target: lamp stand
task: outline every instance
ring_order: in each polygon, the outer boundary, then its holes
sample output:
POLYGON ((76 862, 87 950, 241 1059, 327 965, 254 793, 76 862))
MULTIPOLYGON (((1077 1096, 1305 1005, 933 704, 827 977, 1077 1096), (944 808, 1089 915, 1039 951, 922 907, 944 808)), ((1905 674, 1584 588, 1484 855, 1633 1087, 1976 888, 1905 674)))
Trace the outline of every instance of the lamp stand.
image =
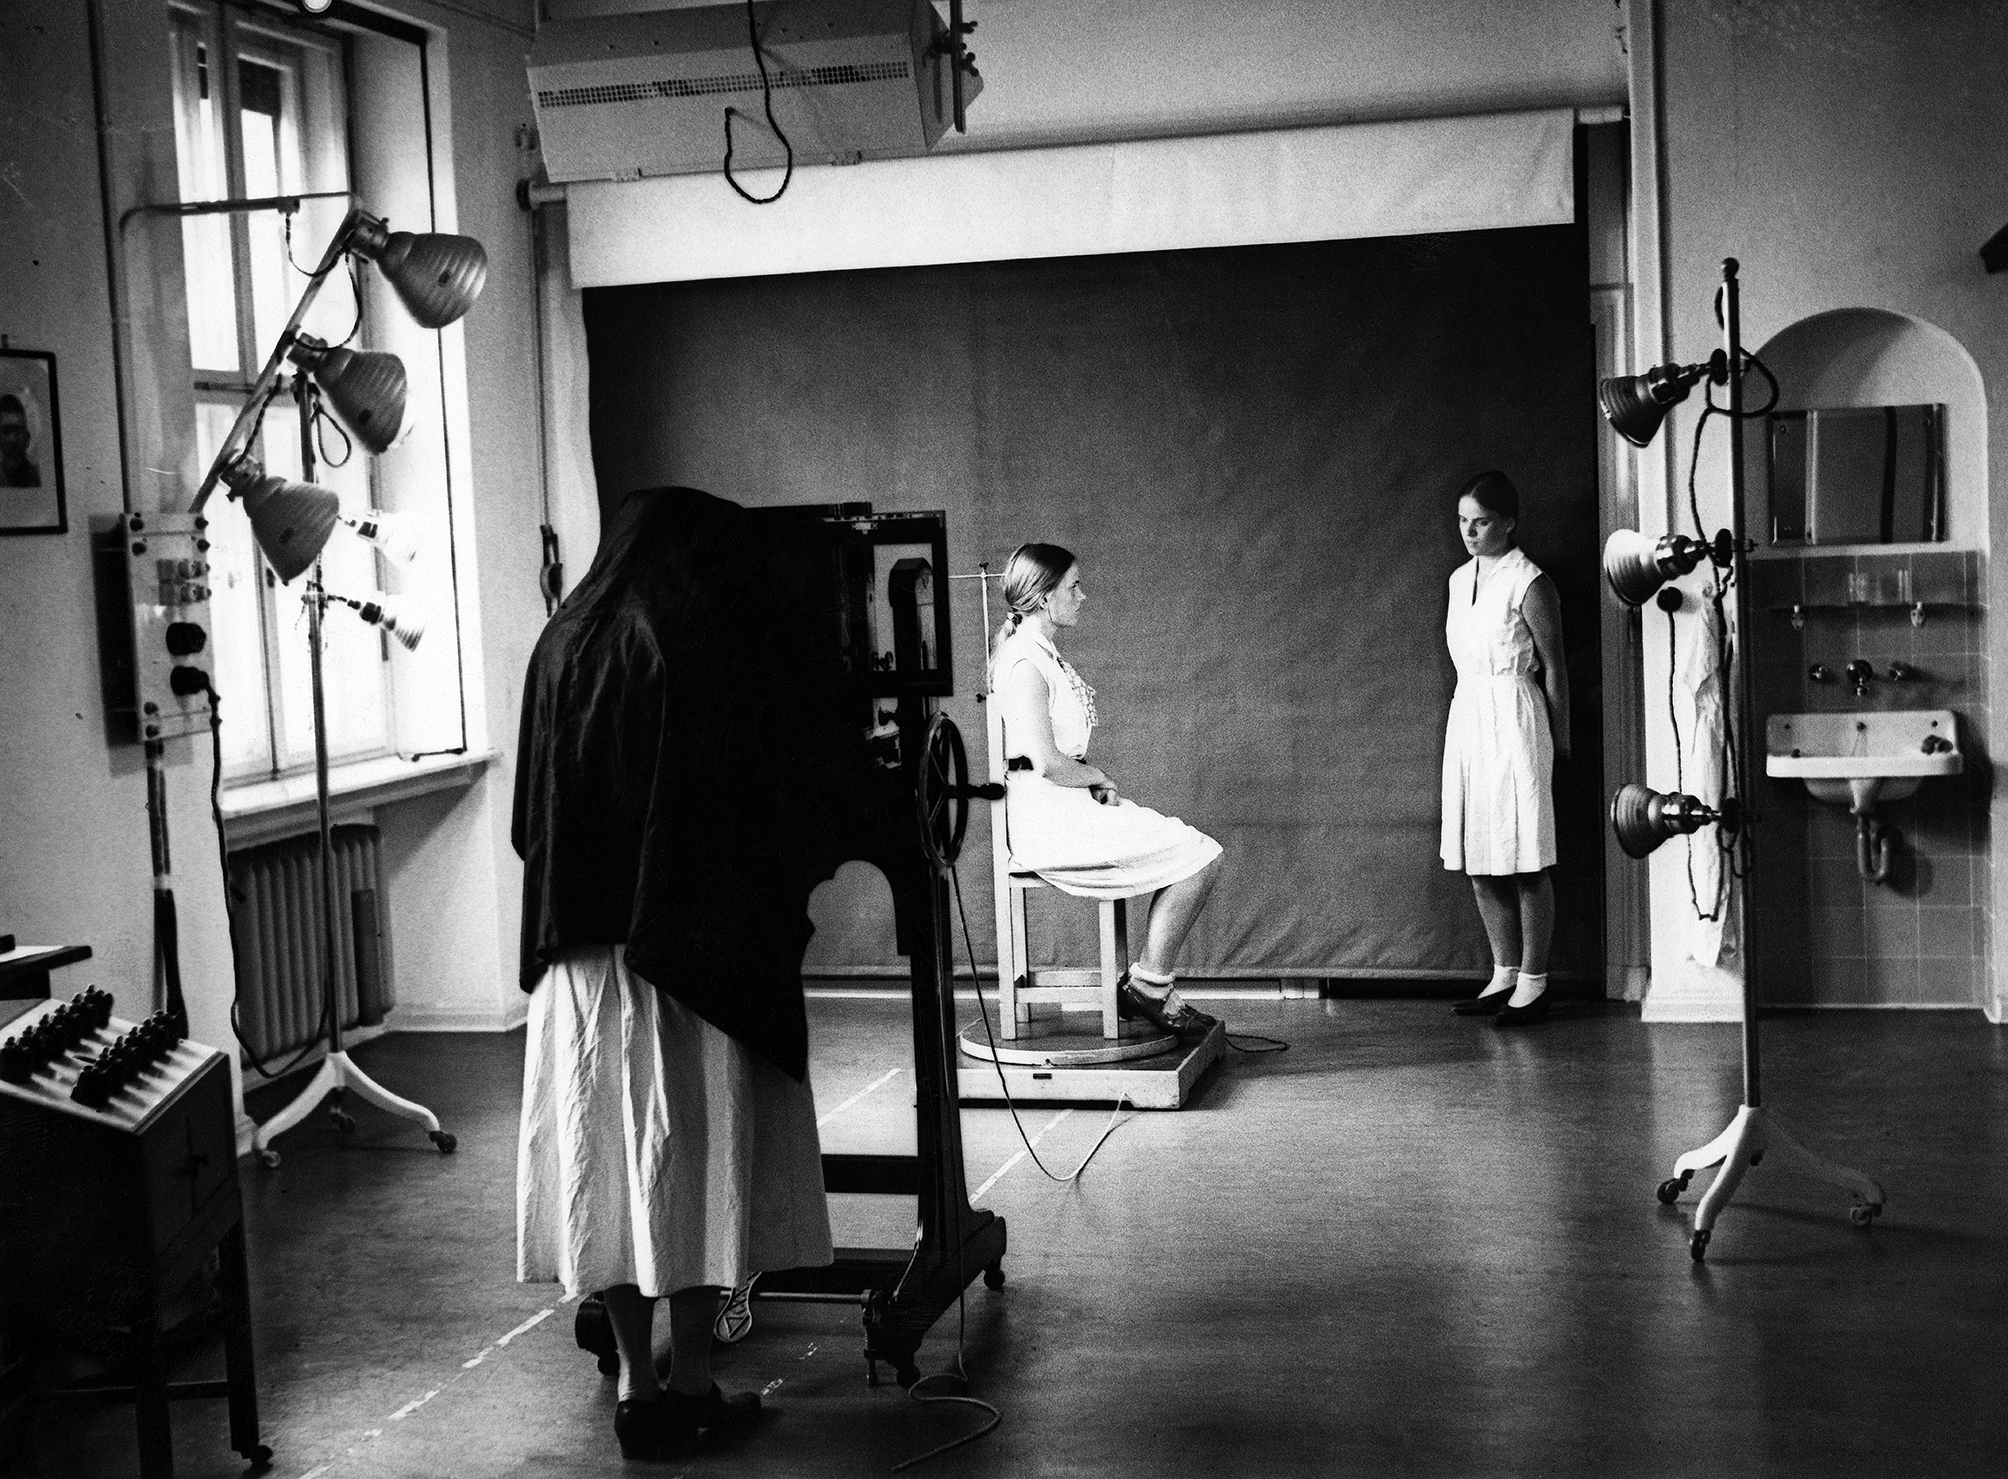
MULTIPOLYGON (((1743 943, 1742 1049, 1744 1086, 1742 1104, 1728 1128, 1704 1146, 1681 1155, 1675 1162, 1675 1176, 1658 1187, 1659 1201, 1672 1205, 1698 1170, 1720 1167, 1695 1212, 1689 1253, 1697 1263, 1704 1258, 1714 1224, 1747 1172, 1770 1154, 1824 1182, 1851 1190, 1857 1199, 1850 1216, 1857 1226, 1867 1227, 1884 1207, 1884 1194, 1878 1183, 1864 1174, 1827 1161, 1804 1148, 1762 1107, 1754 910, 1749 906, 1756 859, 1752 797, 1741 795, 1744 813, 1745 869, 1737 884, 1743 943)), ((1732 536, 1731 575, 1734 588, 1734 662, 1740 674, 1737 690, 1736 782, 1741 793, 1748 775, 1756 705, 1750 635, 1752 630, 1746 548, 1742 456, 1742 356, 1737 260, 1724 259, 1720 311, 1728 366, 1728 474, 1732 536)))
MULTIPOLYGON (((322 923, 322 977, 327 1054, 306 1089, 274 1117, 258 1126, 252 1146, 265 1166, 278 1167, 281 1158, 271 1141, 304 1121, 331 1095, 330 1118, 346 1134, 355 1126, 343 1107, 344 1096, 351 1091, 364 1101, 393 1114, 419 1122, 442 1153, 452 1153, 457 1142, 429 1109, 388 1092, 352 1061, 343 1048, 334 974, 337 933, 331 839, 329 765, 323 679, 323 624, 327 603, 320 560, 316 557, 307 594, 319 852, 318 877, 322 923)), ((313 479, 313 386, 304 372, 294 382, 301 413, 301 454, 304 482, 313 479)))

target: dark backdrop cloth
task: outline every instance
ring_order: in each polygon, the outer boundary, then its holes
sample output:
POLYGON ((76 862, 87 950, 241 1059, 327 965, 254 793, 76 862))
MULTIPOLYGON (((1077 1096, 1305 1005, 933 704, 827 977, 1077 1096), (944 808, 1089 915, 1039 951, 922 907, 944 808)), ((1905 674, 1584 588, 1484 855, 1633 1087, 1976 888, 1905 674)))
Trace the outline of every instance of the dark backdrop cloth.
POLYGON ((752 515, 738 505, 685 487, 634 492, 610 516, 592 567, 540 636, 526 678, 511 835, 525 865, 520 984, 529 991, 562 949, 620 943, 634 971, 799 1080, 807 1067, 801 972, 811 890, 833 872, 859 822, 865 761, 858 705, 822 635, 830 626, 822 525, 752 515))
MULTIPOLYGON (((1443 728, 1454 675, 1443 642, 1446 576, 1465 558, 1453 528, 1456 492, 1476 471, 1503 468, 1522 490, 1521 542, 1560 590, 1574 701, 1574 761, 1559 772, 1556 970, 1593 974, 1602 969, 1595 411, 1585 243, 1577 228, 1558 228, 593 289, 585 293, 595 460, 603 491, 662 481, 696 481, 754 505, 868 499, 882 510, 947 509, 952 574, 1002 563, 1021 540, 1057 541, 1079 554, 1091 602, 1065 647, 1100 697, 1092 757, 1134 798, 1199 825, 1227 846, 1222 881, 1186 948, 1183 969, 1352 975, 1482 972, 1490 958, 1466 879, 1442 869, 1437 849, 1443 728)), ((959 694, 946 709, 979 736, 983 642, 975 582, 952 583, 959 694)), ((1093 911, 1074 909, 1034 956, 1093 959, 1093 911)), ((851 939, 851 965, 888 952, 882 922, 851 939)), ((978 818, 963 872, 979 891, 988 866, 978 818)), ((977 909, 978 950, 991 950, 989 909, 977 909)))

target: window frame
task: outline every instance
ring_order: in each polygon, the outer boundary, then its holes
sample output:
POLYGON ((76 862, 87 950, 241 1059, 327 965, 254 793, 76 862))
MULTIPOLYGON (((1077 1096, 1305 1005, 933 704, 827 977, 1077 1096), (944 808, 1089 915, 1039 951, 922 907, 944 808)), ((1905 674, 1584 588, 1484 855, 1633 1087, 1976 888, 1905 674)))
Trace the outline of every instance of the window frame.
MULTIPOLYGON (((355 105, 352 48, 344 33, 221 0, 169 0, 178 149, 220 150, 222 199, 307 192, 325 185, 354 190, 350 118, 355 105), (247 63, 279 72, 280 112, 269 115, 280 134, 275 189, 248 186, 246 115, 239 69, 247 63), (308 118, 308 69, 322 70, 324 117, 308 118), (316 164, 336 180, 311 179, 316 164), (197 96, 209 106, 190 116, 197 96)), ((314 769, 309 664, 300 609, 253 546, 246 572, 257 607, 257 702, 242 697, 225 714, 259 713, 258 735, 225 760, 225 784, 241 785, 281 779, 314 769)), ((197 249, 196 222, 227 222, 231 303, 235 314, 236 367, 189 364, 200 445, 217 416, 227 424, 248 396, 271 345, 259 341, 260 230, 278 233, 295 264, 303 246, 317 258, 320 243, 302 238, 293 221, 274 214, 235 213, 184 220, 184 251, 197 249)), ((356 763, 398 754, 399 735, 389 642, 374 628, 347 631, 331 610, 323 650, 331 763, 356 763)), ((300 476, 301 463, 285 451, 301 441, 293 399, 282 395, 272 401, 251 452, 280 475, 300 476), (285 430, 273 426, 273 418, 288 418, 285 430)), ((342 274, 357 292, 328 291, 315 306, 316 331, 333 344, 353 321, 352 347, 364 347, 370 315, 360 278, 342 274)), ((340 473, 323 462, 312 480, 340 490, 348 512, 382 505, 375 459, 352 447, 340 473)), ((365 590, 358 558, 337 590, 367 599, 385 594, 387 566, 371 551, 365 590)), ((267 300, 281 302, 280 323, 304 286, 304 278, 282 261, 278 267, 283 291, 267 300)), ((193 173, 198 186, 218 175, 213 157, 193 173)), ((243 518, 219 499, 211 519, 243 518)), ((191 291, 183 293, 193 319, 201 309, 191 291)), ((229 684, 242 689, 253 676, 247 668, 229 684)), ((191 173, 184 163, 180 180, 185 194, 191 173)), ((264 268, 276 261, 266 238, 264 268)))

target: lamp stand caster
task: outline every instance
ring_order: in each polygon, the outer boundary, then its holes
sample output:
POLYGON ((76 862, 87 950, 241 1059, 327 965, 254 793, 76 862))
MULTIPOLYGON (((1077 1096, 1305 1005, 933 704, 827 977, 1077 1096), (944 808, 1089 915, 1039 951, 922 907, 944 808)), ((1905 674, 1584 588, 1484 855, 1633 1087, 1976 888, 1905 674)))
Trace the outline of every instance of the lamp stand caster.
POLYGON ((994 1264, 985 1268, 983 1272, 983 1280, 986 1287, 991 1290, 998 1290, 1004 1287, 1006 1280, 1005 1273, 1000 1264, 994 1264))
POLYGON ((262 1471, 270 1467, 274 1451, 267 1445, 259 1444, 248 1450, 240 1451, 240 1456, 246 1460, 255 1471, 262 1471))
POLYGON ((1698 1265, 1704 1261, 1706 1251, 1712 1236, 1712 1229, 1697 1229, 1692 1234, 1689 1244, 1690 1257, 1698 1265))
POLYGON ((1656 1194, 1658 1201, 1665 1205, 1672 1205, 1687 1188, 1693 1173, 1689 1171, 1664 1181, 1657 1186, 1656 1194))
POLYGON ((442 1154, 450 1154, 454 1152, 457 1146, 457 1138, 449 1132, 443 1131, 430 1131, 427 1136, 438 1148, 442 1154))
POLYGON ((1883 1209, 1883 1204, 1879 1202, 1856 1203, 1850 1210, 1850 1220, 1856 1228, 1869 1229, 1883 1209))
POLYGON ((355 1122, 349 1114, 338 1106, 334 1106, 329 1109, 329 1117, 340 1133, 345 1136, 350 1136, 354 1134, 356 1127, 355 1122))
POLYGON ((276 1149, 268 1148, 258 1152, 259 1161, 268 1169, 277 1169, 282 1163, 281 1154, 276 1149))

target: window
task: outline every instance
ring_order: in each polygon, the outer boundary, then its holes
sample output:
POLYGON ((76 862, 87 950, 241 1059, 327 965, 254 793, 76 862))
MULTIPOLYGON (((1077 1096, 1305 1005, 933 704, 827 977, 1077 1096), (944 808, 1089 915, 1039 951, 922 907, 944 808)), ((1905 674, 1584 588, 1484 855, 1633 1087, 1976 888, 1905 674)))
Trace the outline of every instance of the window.
MULTIPOLYGON (((351 188, 343 39, 210 1, 171 10, 179 182, 183 200, 253 199, 351 188)), ((182 223, 198 454, 205 467, 221 444, 348 205, 341 198, 305 202, 293 218, 276 212, 190 217, 182 223)), ((261 779, 311 767, 315 753, 303 581, 282 587, 255 549, 241 506, 220 496, 211 499, 215 678, 223 699, 224 773, 231 780, 261 779)), ((336 607, 324 625, 323 674, 331 760, 352 760, 391 752, 396 736, 387 639, 336 607)), ((325 422, 313 440, 312 480, 337 492, 349 513, 378 504, 376 474, 368 455, 347 446, 338 428, 325 422)), ((303 326, 328 343, 364 347, 368 321, 353 278, 336 268, 303 326)), ((302 478, 308 448, 292 398, 282 394, 270 404, 254 453, 273 474, 302 478)), ((365 599, 384 591, 386 574, 371 547, 338 534, 322 555, 325 585, 341 595, 365 599)))

